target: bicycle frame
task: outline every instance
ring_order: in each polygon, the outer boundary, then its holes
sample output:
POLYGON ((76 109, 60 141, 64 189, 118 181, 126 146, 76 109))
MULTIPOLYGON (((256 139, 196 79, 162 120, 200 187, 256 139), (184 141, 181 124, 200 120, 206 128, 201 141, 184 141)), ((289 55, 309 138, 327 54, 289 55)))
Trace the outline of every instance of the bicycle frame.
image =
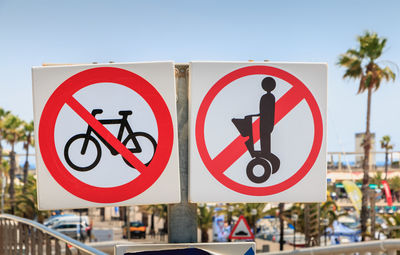
MULTIPOLYGON (((119 119, 104 119, 98 120, 101 124, 106 125, 114 125, 119 124, 120 126, 117 137, 118 141, 122 141, 122 137, 125 129, 126 129, 128 133, 127 137, 132 134, 133 134, 133 131, 129 124, 127 120, 127 118, 129 114, 125 113, 126 114, 121 114, 123 118, 119 119)), ((115 156, 116 155, 120 153, 112 147, 101 135, 99 135, 89 124, 86 132, 86 136, 87 138, 85 139, 81 150, 81 155, 85 154, 89 141, 88 137, 93 136, 91 133, 93 132, 100 140, 110 151, 111 154, 115 156)), ((133 142, 135 147, 132 149, 128 149, 133 153, 138 153, 142 151, 142 150, 137 140, 132 138, 132 142, 133 142)), ((91 114, 95 117, 96 113, 97 114, 101 112, 96 112, 96 110, 93 110, 91 114)))

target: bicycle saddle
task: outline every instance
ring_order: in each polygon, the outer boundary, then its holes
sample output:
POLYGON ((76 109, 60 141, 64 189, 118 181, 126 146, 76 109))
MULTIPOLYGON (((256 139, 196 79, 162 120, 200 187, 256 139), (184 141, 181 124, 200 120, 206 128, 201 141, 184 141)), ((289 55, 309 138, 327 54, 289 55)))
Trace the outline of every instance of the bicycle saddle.
POLYGON ((128 110, 124 111, 119 111, 119 115, 125 116, 126 115, 131 115, 132 113, 132 111, 128 110))
POLYGON ((104 111, 101 109, 93 109, 91 114, 94 116, 98 114, 100 114, 104 111))

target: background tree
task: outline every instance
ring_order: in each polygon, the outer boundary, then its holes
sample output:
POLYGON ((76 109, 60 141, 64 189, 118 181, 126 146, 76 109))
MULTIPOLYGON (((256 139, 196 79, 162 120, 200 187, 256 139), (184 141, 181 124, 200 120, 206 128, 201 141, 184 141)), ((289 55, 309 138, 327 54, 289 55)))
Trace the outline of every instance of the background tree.
POLYGON ((197 217, 198 221, 198 227, 200 228, 201 234, 201 242, 208 242, 209 240, 208 229, 212 228, 214 212, 215 207, 213 206, 207 206, 206 204, 202 204, 197 207, 198 213, 197 217))
POLYGON ((388 181, 390 188, 393 192, 392 193, 398 202, 400 201, 400 177, 398 176, 394 176, 394 177, 389 179, 388 181))
MULTIPOLYGON (((291 216, 294 214, 298 214, 298 219, 296 225, 296 232, 299 232, 305 234, 305 220, 304 222, 305 216, 305 204, 301 203, 295 203, 292 207, 284 211, 283 215, 283 219, 290 224, 294 225, 294 223, 291 216)), ((328 219, 328 226, 332 226, 333 222, 342 216, 347 214, 342 214, 338 213, 336 203, 330 199, 320 205, 320 219, 328 219)), ((323 227, 324 226, 320 225, 320 233, 323 234, 323 227)))
POLYGON ((164 220, 163 231, 165 231, 166 234, 167 232, 167 226, 168 228, 167 222, 168 210, 168 206, 164 204, 156 204, 148 206, 147 206, 145 210, 149 213, 151 214, 150 229, 150 235, 154 235, 156 233, 155 230, 155 219, 154 221, 155 216, 156 216, 160 219, 164 220))
POLYGON ((4 213, 5 203, 5 189, 7 184, 9 165, 8 161, 7 161, 3 159, 1 163, 0 161, 1 180, 1 213, 4 213))
POLYGON ((33 135, 34 127, 33 121, 32 121, 28 123, 27 122, 23 122, 23 137, 22 135, 23 144, 24 150, 25 148, 26 156, 25 161, 23 169, 23 178, 24 188, 23 188, 25 191, 25 186, 27 182, 27 179, 29 167, 29 159, 28 161, 29 155, 29 149, 34 143, 33 135))
POLYGON ((33 175, 28 175, 26 185, 16 188, 16 203, 15 214, 21 217, 36 220, 41 223, 50 215, 49 211, 39 211, 37 203, 37 199, 36 180, 33 175))
POLYGON ((0 107, 0 164, 2 161, 3 151, 2 142, 4 134, 4 120, 7 115, 11 113, 9 111, 5 111, 4 109, 0 107))
POLYGON ((11 214, 14 214, 15 205, 14 200, 15 190, 14 183, 15 177, 15 173, 17 168, 16 161, 15 144, 19 141, 22 136, 22 128, 21 130, 22 121, 16 116, 9 114, 4 118, 4 137, 7 142, 11 145, 11 150, 9 156, 10 160, 9 179, 10 183, 9 184, 9 195, 11 210, 11 214))
POLYGON ((397 227, 400 226, 400 214, 399 214, 396 212, 392 214, 384 214, 383 217, 387 225, 387 228, 384 230, 382 231, 386 231, 385 235, 386 234, 388 238, 400 238, 400 229, 397 227))
POLYGON ((380 142, 382 150, 383 149, 385 149, 385 180, 387 180, 388 164, 388 156, 389 150, 392 150, 394 145, 390 144, 391 139, 390 136, 386 135, 384 136, 383 136, 380 142))
POLYGON ((244 216, 249 225, 253 230, 255 236, 256 225, 257 221, 270 213, 269 211, 265 211, 266 204, 264 203, 242 203, 244 204, 239 204, 236 208, 238 214, 244 216))
POLYGON ((381 185, 382 179, 383 181, 382 173, 380 172, 376 172, 376 174, 371 178, 370 183, 372 184, 381 185))
POLYGON ((362 205, 360 218, 362 239, 364 242, 367 231, 368 204, 368 190, 369 178, 368 174, 369 170, 369 160, 371 145, 370 123, 371 103, 372 92, 380 87, 381 81, 384 80, 388 81, 395 80, 395 74, 388 66, 382 67, 377 63, 377 59, 381 57, 382 53, 387 41, 385 38, 379 38, 376 33, 365 32, 362 36, 357 36, 358 46, 354 49, 350 49, 339 57, 338 65, 346 68, 343 78, 355 79, 360 81, 358 89, 358 94, 367 91, 367 101, 366 130, 363 144, 364 150, 363 166, 362 201, 362 205))

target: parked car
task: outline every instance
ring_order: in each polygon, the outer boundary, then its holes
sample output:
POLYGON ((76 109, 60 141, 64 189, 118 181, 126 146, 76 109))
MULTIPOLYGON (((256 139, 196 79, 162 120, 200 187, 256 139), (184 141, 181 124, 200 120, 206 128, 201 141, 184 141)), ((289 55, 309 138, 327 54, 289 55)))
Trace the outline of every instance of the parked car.
POLYGON ((58 222, 57 224, 51 227, 52 229, 70 237, 77 240, 81 240, 83 241, 88 237, 87 234, 88 226, 83 222, 58 222))
POLYGON ((66 215, 62 215, 54 216, 44 222, 44 225, 48 227, 51 227, 56 225, 60 223, 61 222, 82 222, 86 224, 87 225, 89 225, 89 220, 88 216, 81 216, 72 214, 68 214, 66 215))
POLYGON ((65 217, 72 217, 77 215, 71 214, 58 214, 60 215, 56 215, 49 217, 51 218, 46 219, 43 224, 48 227, 49 227, 61 219, 65 217))
MULTIPOLYGON (((130 228, 129 226, 130 235, 133 239, 135 237, 142 238, 146 238, 146 227, 142 222, 136 221, 134 222, 130 222, 130 228)), ((127 227, 125 224, 123 227, 123 238, 127 238, 127 227)))

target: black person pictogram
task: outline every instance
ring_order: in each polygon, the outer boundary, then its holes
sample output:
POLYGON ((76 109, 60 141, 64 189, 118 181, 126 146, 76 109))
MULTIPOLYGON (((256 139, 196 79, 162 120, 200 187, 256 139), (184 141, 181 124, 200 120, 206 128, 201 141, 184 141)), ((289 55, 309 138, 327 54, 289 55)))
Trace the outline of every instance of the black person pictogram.
POLYGON ((232 121, 243 137, 249 137, 245 144, 250 154, 253 159, 248 164, 246 170, 247 175, 250 180, 255 183, 262 183, 268 180, 270 176, 278 171, 280 164, 279 158, 271 152, 271 134, 274 128, 275 112, 275 97, 271 92, 276 88, 276 81, 271 77, 265 77, 262 82, 262 87, 267 93, 262 96, 259 104, 260 114, 247 115, 244 119, 232 119, 232 121), (261 147, 260 151, 255 151, 254 146, 252 122, 252 118, 257 116, 260 116, 260 143, 261 147), (254 169, 257 166, 262 166, 265 172, 259 176, 254 174, 254 169))
MULTIPOLYGON (((86 133, 77 134, 69 139, 64 148, 64 156, 68 165, 75 170, 84 172, 93 169, 100 161, 102 152, 98 138, 110 151, 113 156, 120 154, 112 146, 89 125, 88 125, 86 133), (94 144, 96 149, 96 156, 93 162, 86 166, 78 166, 77 164, 73 163, 70 157, 70 148, 73 143, 82 139, 83 139, 82 147, 80 152, 83 156, 87 151, 89 142, 94 144), (97 138, 93 135, 96 135, 98 139, 97 138)), ((128 122, 127 117, 132 114, 132 111, 127 110, 125 111, 119 111, 119 115, 123 117, 119 119, 98 119, 99 122, 104 125, 119 125, 119 129, 117 138, 125 147, 131 141, 135 148, 126 148, 134 154, 142 153, 142 149, 139 143, 138 138, 143 142, 143 138, 149 140, 151 143, 153 151, 151 158, 148 162, 144 163, 147 166, 151 161, 154 155, 157 145, 155 139, 150 135, 144 132, 134 132, 128 122), (122 140, 125 129, 128 132, 127 136, 122 140)), ((101 109, 94 109, 91 113, 94 117, 98 114, 100 114, 104 111, 101 109)), ((124 157, 123 159, 128 166, 133 167, 124 157)))

